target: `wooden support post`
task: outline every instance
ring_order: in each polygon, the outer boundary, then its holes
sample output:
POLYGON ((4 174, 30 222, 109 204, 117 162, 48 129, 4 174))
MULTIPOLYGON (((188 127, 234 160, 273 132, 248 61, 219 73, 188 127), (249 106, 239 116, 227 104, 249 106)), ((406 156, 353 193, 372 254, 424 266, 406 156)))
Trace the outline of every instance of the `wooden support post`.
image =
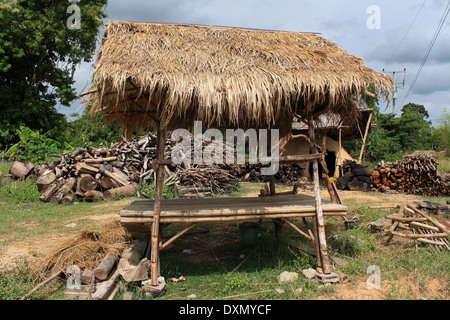
MULTIPOLYGON (((325 229, 323 215, 322 204, 320 192, 318 165, 318 161, 314 159, 313 166, 314 192, 315 196, 316 216, 317 230, 317 235, 316 239, 318 244, 319 250, 318 254, 321 258, 322 268, 324 274, 331 274, 331 269, 330 262, 327 249, 327 245, 325 233, 325 229)), ((310 142, 310 149, 311 153, 317 153, 317 148, 315 142, 314 120, 310 109, 308 105, 308 122, 310 142)))
POLYGON ((372 115, 373 117, 373 112, 372 112, 369 117, 366 127, 364 136, 361 150, 358 162, 360 165, 362 162, 365 151, 368 134, 371 125, 372 115))
MULTIPOLYGON (((151 286, 158 286, 159 284, 158 278, 160 274, 159 265, 159 257, 160 227, 160 217, 161 207, 162 191, 164 180, 164 165, 157 165, 156 172, 156 190, 154 206, 154 214, 152 226, 151 239, 151 286)), ((166 131, 164 125, 164 121, 160 118, 157 135, 157 160, 163 160, 164 158, 166 131)))

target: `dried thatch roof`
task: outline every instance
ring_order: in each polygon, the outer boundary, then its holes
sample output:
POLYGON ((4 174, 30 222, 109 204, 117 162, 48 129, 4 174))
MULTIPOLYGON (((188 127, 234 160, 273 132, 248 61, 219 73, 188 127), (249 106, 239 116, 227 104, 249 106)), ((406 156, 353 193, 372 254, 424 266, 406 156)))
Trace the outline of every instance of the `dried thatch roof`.
POLYGON ((285 134, 290 131, 293 113, 305 116, 307 102, 316 114, 331 112, 346 114, 355 108, 355 99, 371 85, 386 98, 390 93, 393 84, 389 78, 365 66, 362 59, 349 54, 339 48, 333 43, 315 34, 294 32, 253 30, 224 27, 110 21, 107 26, 93 76, 93 89, 89 93, 94 112, 103 110, 107 120, 116 120, 129 130, 140 129, 159 120, 163 113, 166 120, 167 129, 190 128, 195 120, 202 120, 205 126, 217 128, 231 127, 252 128, 281 128, 285 134))

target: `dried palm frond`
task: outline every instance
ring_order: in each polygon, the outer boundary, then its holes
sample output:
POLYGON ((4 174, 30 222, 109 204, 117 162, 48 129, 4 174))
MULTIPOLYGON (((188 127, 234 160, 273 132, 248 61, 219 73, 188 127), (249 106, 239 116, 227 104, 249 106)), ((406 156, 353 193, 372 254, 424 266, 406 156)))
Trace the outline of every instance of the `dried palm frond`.
POLYGON ((281 129, 281 136, 290 133, 294 113, 305 117, 308 104, 315 115, 329 113, 352 117, 360 96, 371 86, 388 99, 393 85, 390 78, 365 66, 363 59, 347 53, 332 42, 312 33, 257 30, 208 26, 110 21, 107 27, 99 53, 88 100, 94 113, 103 111, 106 120, 117 121, 130 133, 154 125, 164 117, 167 130, 190 128, 196 119, 203 121, 204 127, 225 128, 231 127, 281 129))

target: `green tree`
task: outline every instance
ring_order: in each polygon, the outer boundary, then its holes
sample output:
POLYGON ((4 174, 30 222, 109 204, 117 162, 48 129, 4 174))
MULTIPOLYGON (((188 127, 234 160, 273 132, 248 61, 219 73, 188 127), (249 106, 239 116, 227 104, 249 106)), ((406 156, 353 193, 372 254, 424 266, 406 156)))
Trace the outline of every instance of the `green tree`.
POLYGON ((65 134, 64 140, 74 147, 81 147, 87 144, 88 146, 101 147, 99 146, 109 147, 114 143, 119 141, 122 129, 118 124, 114 123, 105 124, 102 116, 95 117, 91 115, 89 105, 80 117, 78 114, 72 114, 71 116, 76 119, 68 123, 67 128, 64 134, 65 134))
MULTIPOLYGON (((402 113, 400 117, 397 117, 393 114, 381 114, 379 110, 376 99, 365 96, 365 104, 374 110, 373 123, 377 125, 372 129, 367 141, 366 152, 366 159, 368 162, 391 161, 399 160, 406 154, 418 150, 426 150, 431 148, 431 121, 427 121, 428 113, 424 106, 411 103, 407 104, 401 109, 402 113)), ((361 148, 361 141, 359 140, 349 141, 344 143, 344 147, 355 157, 359 156, 361 148)))
POLYGON ((395 123, 396 129, 396 135, 401 146, 403 152, 411 152, 417 150, 427 150, 431 149, 431 121, 426 121, 425 118, 428 118, 428 113, 422 105, 416 105, 412 108, 404 108, 411 105, 410 103, 401 109, 404 111, 400 117, 396 119, 395 123))
POLYGON ((423 115, 424 120, 429 118, 429 116, 428 112, 423 105, 420 105, 412 103, 408 103, 407 105, 403 106, 401 110, 402 114, 402 115, 408 112, 410 112, 423 115))
POLYGON ((438 122, 438 126, 432 131, 432 137, 434 146, 436 150, 441 151, 445 151, 447 156, 450 156, 450 114, 448 111, 444 111, 443 115, 441 117, 438 122))
POLYGON ((81 23, 79 28, 70 28, 68 23, 73 14, 69 7, 74 2, 65 0, 0 0, 0 146, 18 141, 15 131, 22 125, 26 126, 33 130, 42 130, 46 132, 55 128, 55 137, 66 127, 66 119, 64 115, 58 113, 55 107, 59 102, 62 106, 69 106, 76 98, 73 76, 76 66, 83 61, 88 62, 92 60, 96 47, 96 37, 106 15, 103 10, 108 0, 80 0, 76 4, 80 10, 81 23))

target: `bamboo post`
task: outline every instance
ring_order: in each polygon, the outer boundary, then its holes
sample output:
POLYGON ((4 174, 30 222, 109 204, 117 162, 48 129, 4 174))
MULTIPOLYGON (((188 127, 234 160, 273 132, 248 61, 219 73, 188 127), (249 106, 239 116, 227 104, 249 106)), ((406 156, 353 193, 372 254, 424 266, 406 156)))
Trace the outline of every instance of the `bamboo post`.
MULTIPOLYGON (((154 213, 152 226, 151 239, 151 286, 158 286, 159 282, 158 280, 160 271, 159 268, 159 248, 160 236, 159 232, 160 226, 160 217, 163 182, 164 182, 164 165, 158 164, 156 170, 156 190, 154 206, 154 213)), ((157 133, 157 160, 163 160, 164 158, 166 130, 164 126, 164 122, 162 118, 160 120, 157 133)))
POLYGON ((368 132, 370 128, 372 118, 373 114, 373 112, 372 112, 369 117, 366 127, 361 150, 358 162, 360 165, 362 162, 362 161, 365 151, 368 134, 368 132))
MULTIPOLYGON (((315 198, 316 216, 315 220, 317 224, 317 235, 316 240, 319 251, 317 255, 321 257, 322 269, 324 274, 330 274, 331 272, 330 262, 328 254, 323 215, 321 198, 320 191, 318 165, 318 160, 313 160, 313 170, 314 190, 315 198)), ((317 148, 315 142, 314 120, 309 105, 308 107, 308 125, 310 141, 310 149, 311 153, 317 153, 317 148)))

